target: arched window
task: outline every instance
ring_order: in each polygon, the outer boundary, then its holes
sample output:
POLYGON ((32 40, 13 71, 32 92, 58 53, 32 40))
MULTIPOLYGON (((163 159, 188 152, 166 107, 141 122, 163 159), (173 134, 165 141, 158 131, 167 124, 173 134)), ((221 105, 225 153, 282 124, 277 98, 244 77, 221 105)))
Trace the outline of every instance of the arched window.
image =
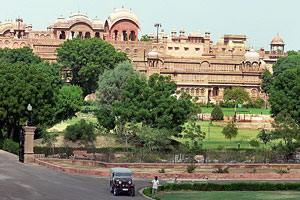
POLYGON ((115 41, 119 40, 118 39, 118 30, 115 30, 114 32, 114 36, 113 36, 115 41))
POLYGON ((128 41, 128 36, 126 31, 124 29, 123 34, 123 41, 128 41))
POLYGON ((63 39, 62 40, 66 39, 66 36, 64 31, 61 31, 61 33, 59 37, 59 39, 63 39))
POLYGON ((90 32, 86 32, 85 34, 85 38, 90 38, 91 37, 90 32))
POLYGON ((131 31, 129 38, 130 41, 135 41, 136 40, 136 36, 135 31, 131 31))
POLYGON ((100 33, 98 32, 96 32, 95 36, 96 38, 100 38, 100 33))

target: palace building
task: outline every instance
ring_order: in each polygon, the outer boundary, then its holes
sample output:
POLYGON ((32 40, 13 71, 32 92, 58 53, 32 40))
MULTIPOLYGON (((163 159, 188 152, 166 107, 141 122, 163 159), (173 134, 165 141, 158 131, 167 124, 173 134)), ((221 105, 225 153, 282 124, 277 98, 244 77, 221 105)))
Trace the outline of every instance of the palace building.
POLYGON ((28 46, 33 49, 33 52, 44 59, 52 62, 56 60, 56 48, 65 41, 78 36, 83 39, 94 37, 100 38, 112 44, 119 51, 125 52, 132 61, 136 70, 149 76, 155 73, 171 77, 177 84, 177 89, 187 92, 194 97, 198 97, 199 101, 203 103, 212 102, 216 103, 222 101, 223 93, 226 88, 237 87, 243 87, 248 91, 252 100, 261 99, 266 100, 266 96, 261 89, 262 74, 264 70, 268 70, 272 71, 272 65, 276 62, 279 57, 286 56, 284 49, 285 44, 278 34, 271 42, 270 45, 270 50, 266 51, 263 47, 258 50, 250 49, 247 45, 247 39, 246 35, 225 35, 214 44, 210 37, 211 33, 208 29, 203 33, 199 30, 187 35, 183 29, 177 30, 172 30, 170 35, 166 33, 162 30, 158 35, 149 34, 150 42, 143 42, 138 40, 139 33, 141 26, 137 16, 129 9, 122 8, 120 9, 115 9, 108 17, 104 24, 99 18, 90 19, 86 14, 79 13, 71 14, 68 18, 60 17, 56 19, 53 25, 49 25, 45 31, 38 31, 32 30, 32 24, 27 24, 20 18, 0 24, 0 48, 17 48, 28 46))

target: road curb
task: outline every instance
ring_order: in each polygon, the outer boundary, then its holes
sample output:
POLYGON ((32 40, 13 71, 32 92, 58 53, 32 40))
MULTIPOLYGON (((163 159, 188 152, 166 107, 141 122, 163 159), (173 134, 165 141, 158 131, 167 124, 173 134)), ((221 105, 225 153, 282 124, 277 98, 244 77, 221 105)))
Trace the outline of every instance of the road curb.
POLYGON ((152 198, 147 196, 143 193, 144 190, 149 187, 148 185, 148 187, 144 187, 138 190, 138 191, 144 198, 152 200, 156 200, 152 198))
POLYGON ((0 153, 4 153, 9 155, 17 159, 19 158, 19 156, 15 154, 8 152, 2 149, 0 149, 0 153))

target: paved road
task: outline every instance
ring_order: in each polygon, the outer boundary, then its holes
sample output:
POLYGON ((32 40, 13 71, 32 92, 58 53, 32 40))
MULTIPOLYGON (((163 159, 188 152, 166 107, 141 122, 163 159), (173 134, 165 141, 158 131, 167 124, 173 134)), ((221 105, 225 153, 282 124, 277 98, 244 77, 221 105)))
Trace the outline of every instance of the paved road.
MULTIPOLYGON (((3 200, 101 200, 128 199, 140 200, 144 199, 137 191, 135 197, 125 196, 114 196, 110 193, 108 183, 108 178, 105 178, 93 176, 77 175, 54 171, 37 165, 29 164, 23 164, 18 162, 18 158, 0 150, 0 199, 3 200)), ((135 180, 135 183, 138 189, 149 184, 149 180, 135 180)))
MULTIPOLYGON (((123 199, 128 200, 132 199, 137 200, 145 200, 137 191, 135 197, 125 196, 113 196, 109 191, 108 182, 108 178, 93 176, 70 174, 59 172, 36 165, 19 163, 17 157, 0 150, 0 200, 110 200, 123 199)), ((209 181, 202 180, 201 182, 228 183, 231 182, 300 182, 299 180, 267 180, 207 180, 209 181)), ((133 180, 137 186, 137 189, 149 185, 150 180, 144 180, 133 180)), ((183 182, 189 182, 187 180, 183 182)))

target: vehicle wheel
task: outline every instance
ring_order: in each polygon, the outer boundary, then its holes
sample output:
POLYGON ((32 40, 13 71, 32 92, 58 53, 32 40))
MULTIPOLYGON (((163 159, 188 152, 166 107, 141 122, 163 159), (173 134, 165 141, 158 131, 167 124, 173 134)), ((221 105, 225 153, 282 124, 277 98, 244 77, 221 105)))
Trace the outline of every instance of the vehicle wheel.
POLYGON ((113 193, 113 191, 114 191, 112 186, 110 186, 110 192, 113 193))
POLYGON ((114 196, 117 196, 118 194, 117 188, 114 188, 113 192, 114 196))
POLYGON ((135 190, 134 187, 131 191, 131 196, 135 196, 135 190))

